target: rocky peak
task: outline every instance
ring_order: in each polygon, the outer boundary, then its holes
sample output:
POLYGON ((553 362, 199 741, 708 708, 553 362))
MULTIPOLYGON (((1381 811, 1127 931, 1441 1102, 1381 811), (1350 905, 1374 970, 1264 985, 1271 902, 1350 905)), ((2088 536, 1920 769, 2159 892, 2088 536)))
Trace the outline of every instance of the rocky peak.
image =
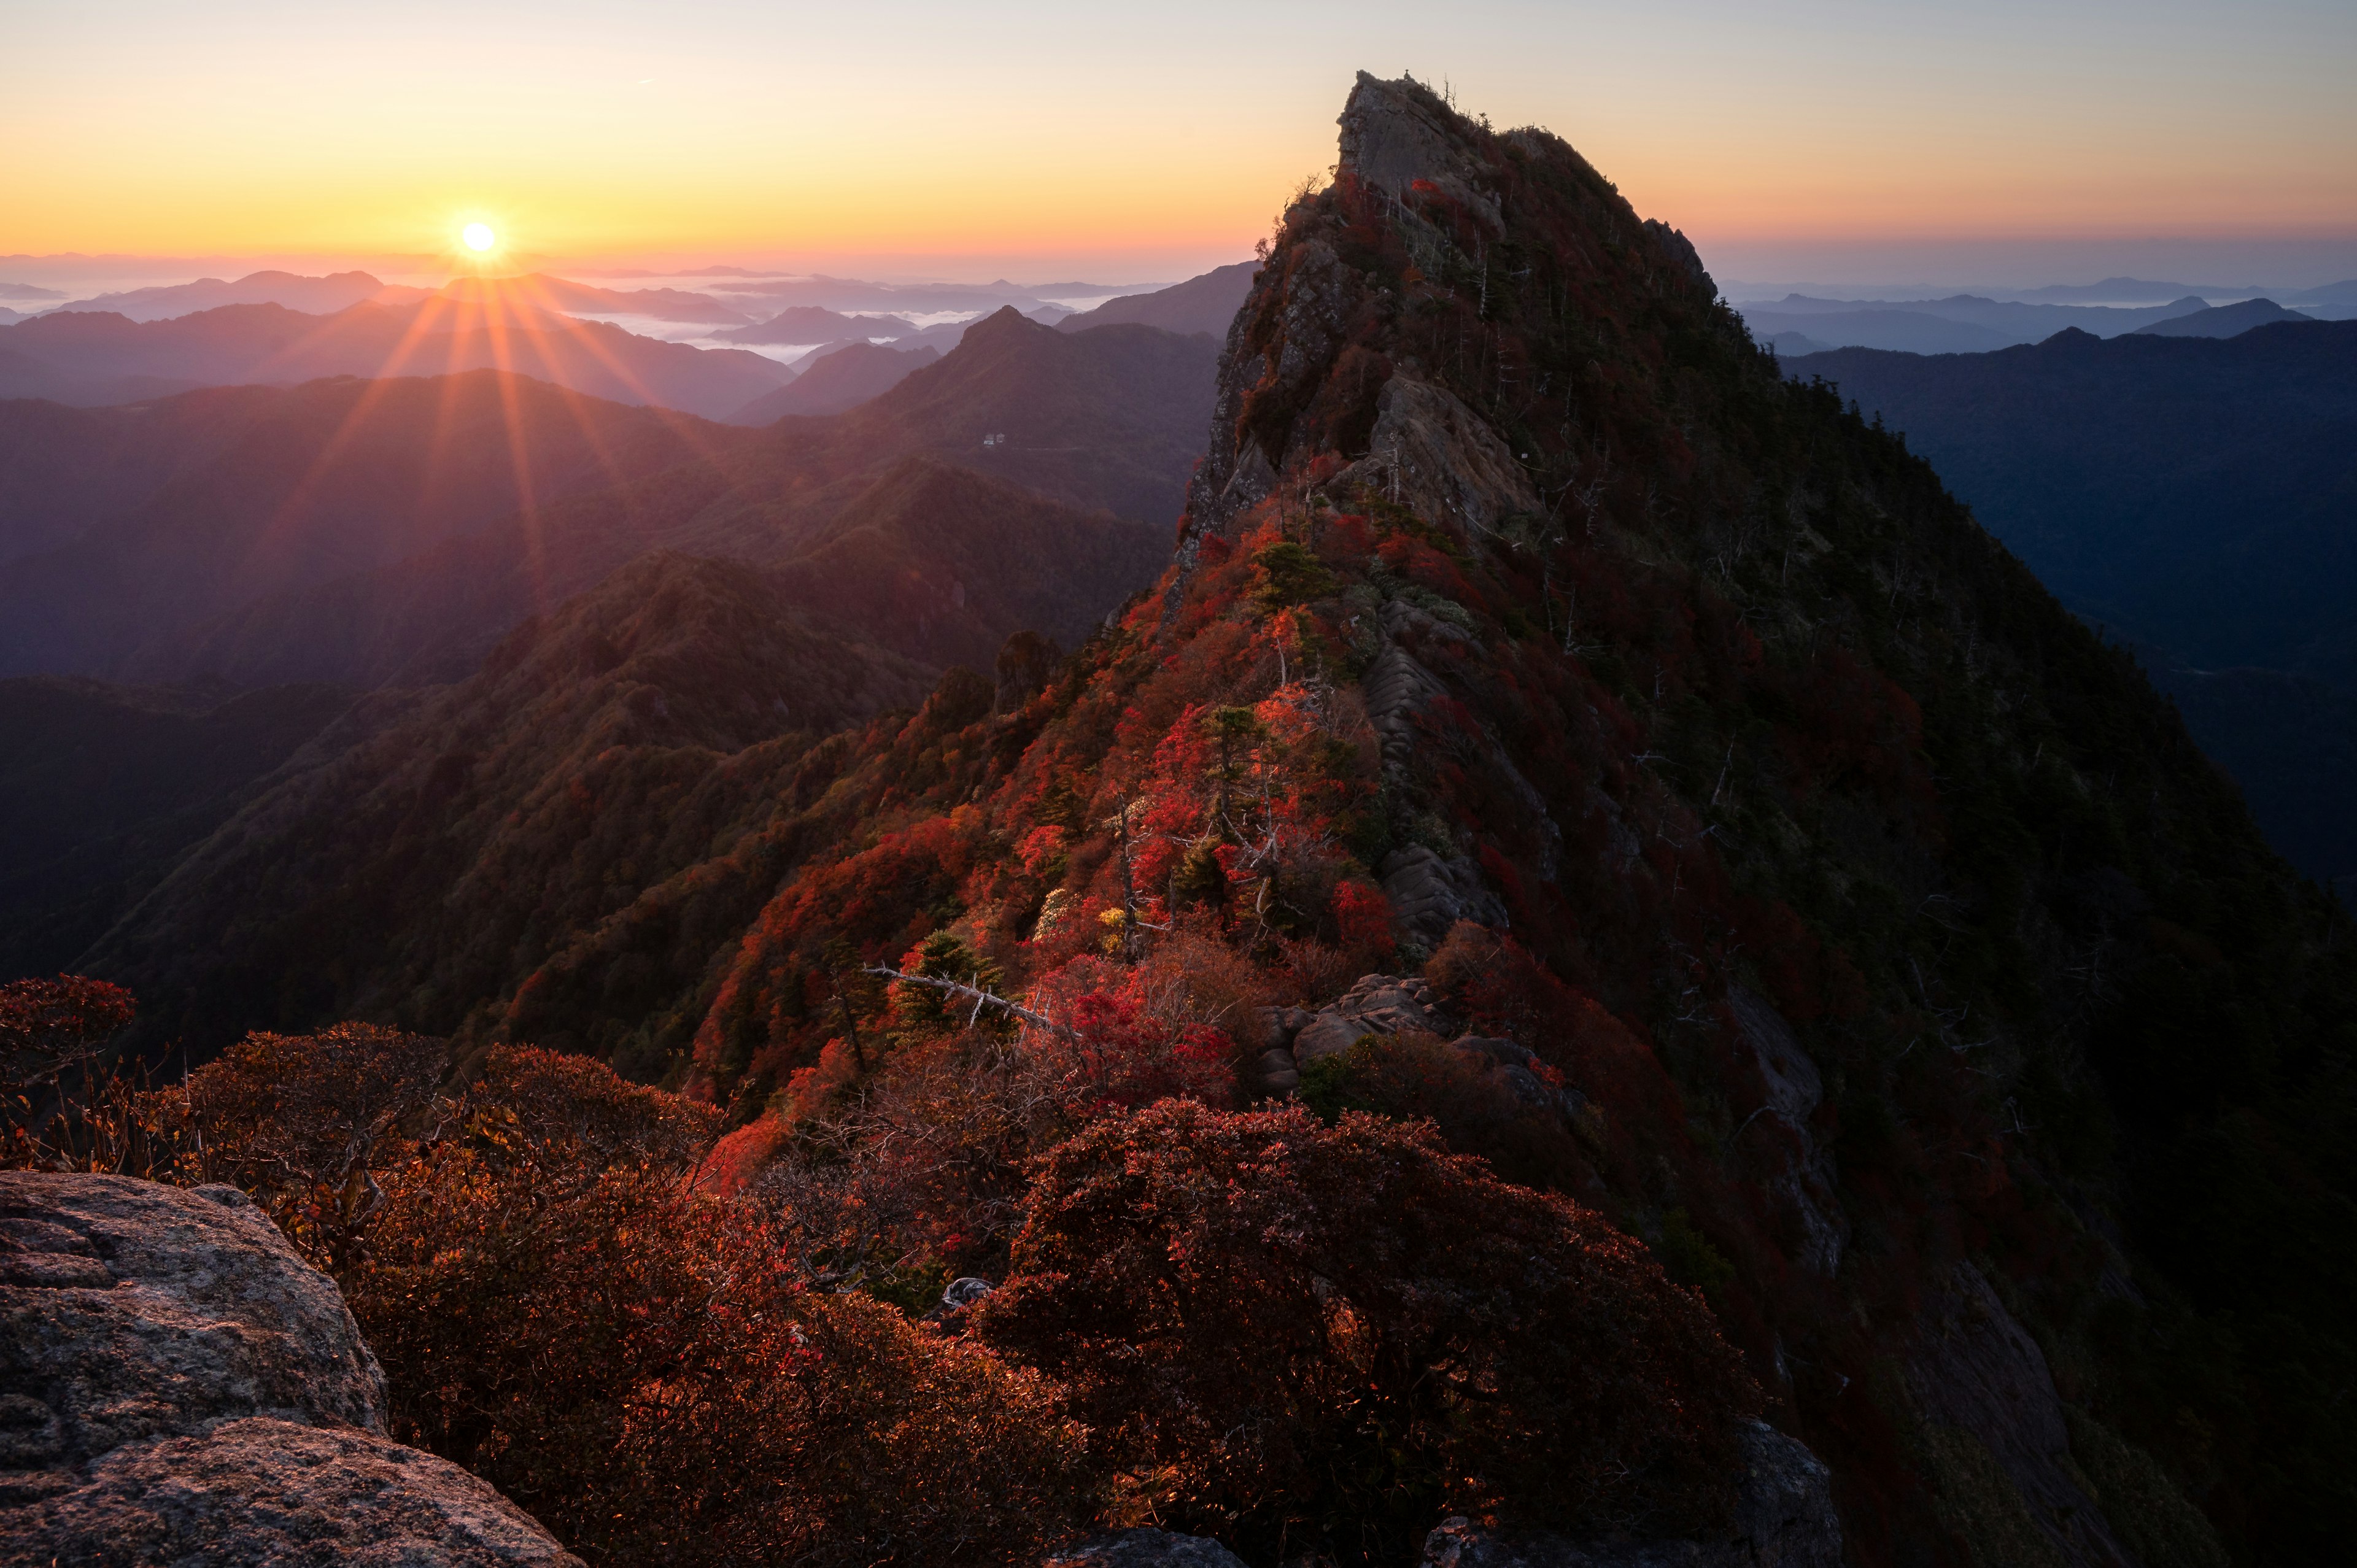
POLYGON ((1387 81, 1361 70, 1340 117, 1338 171, 1345 171, 1397 199, 1406 196, 1419 181, 1443 190, 1483 214, 1493 233, 1502 226, 1494 197, 1480 188, 1480 165, 1469 153, 1466 132, 1471 128, 1429 88, 1409 77, 1387 81))

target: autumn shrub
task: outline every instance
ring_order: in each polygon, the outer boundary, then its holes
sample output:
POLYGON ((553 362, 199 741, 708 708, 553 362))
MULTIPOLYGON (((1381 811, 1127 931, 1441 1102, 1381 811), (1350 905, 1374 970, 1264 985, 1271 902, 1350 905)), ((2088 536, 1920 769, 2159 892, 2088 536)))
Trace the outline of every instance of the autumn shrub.
POLYGON ((1733 1501, 1733 1423, 1760 1399, 1696 1296, 1668 1283, 1640 1246, 1568 1200, 1501 1183, 1478 1161, 1449 1154, 1431 1131, 1350 1112, 1330 1128, 1304 1108, 1238 1113, 1168 1101, 1088 1128, 1044 1157, 1006 1283, 973 1314, 986 1342, 1071 1385, 1074 1413, 1096 1428, 1125 1508, 1274 1558, 1316 1549, 1344 1562, 1404 1560, 1446 1510, 1499 1510, 1529 1524, 1697 1526, 1721 1517, 1733 1501))
POLYGON ((1304 1064, 1298 1092, 1301 1101, 1330 1124, 1352 1110, 1399 1122, 1430 1120, 1453 1152, 1481 1156, 1504 1178, 1526 1186, 1577 1192, 1587 1185, 1590 1175, 1555 1085, 1535 1079, 1518 1083, 1504 1066, 1419 1032, 1362 1037, 1349 1048, 1304 1064))
POLYGON ((700 1160, 716 1139, 722 1116, 717 1108, 623 1079, 604 1063, 572 1054, 525 1046, 498 1046, 487 1054, 480 1072, 467 1091, 471 1102, 504 1106, 528 1137, 540 1144, 575 1144, 598 1164, 647 1164, 682 1170, 700 1160))
POLYGON ((447 1041, 361 1024, 342 1024, 306 1036, 253 1033, 188 1078, 183 1089, 152 1097, 166 1116, 186 1129, 192 1175, 237 1186, 250 1193, 299 1247, 333 1272, 350 1262, 388 1197, 379 1174, 401 1162, 421 1130, 410 1122, 434 1107, 447 1062, 447 1041))
POLYGON ((641 1166, 593 1170, 504 1140, 496 1131, 425 1150, 402 1174, 364 1261, 344 1276, 347 1296, 389 1377, 396 1436, 462 1463, 516 1499, 592 1563, 860 1564, 1029 1563, 1086 1512, 1082 1434, 1059 1413, 1049 1385, 968 1344, 928 1337, 884 1303, 809 1289, 749 1207, 698 1195, 674 1173, 641 1166))
POLYGON ((131 992, 85 976, 61 974, 52 979, 25 979, 0 984, 0 1167, 145 1174, 171 1161, 171 1138, 140 1105, 140 1077, 109 1055, 108 1043, 132 1020, 136 1008, 131 992))

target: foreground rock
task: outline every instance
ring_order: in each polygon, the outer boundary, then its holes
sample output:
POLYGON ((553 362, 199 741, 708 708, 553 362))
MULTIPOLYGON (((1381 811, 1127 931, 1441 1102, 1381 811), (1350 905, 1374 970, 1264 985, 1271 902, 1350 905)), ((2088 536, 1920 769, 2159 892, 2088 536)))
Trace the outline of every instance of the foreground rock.
POLYGON ((577 1564, 531 1519, 484 1482, 450 1463, 358 1429, 310 1427, 265 1418, 227 1422, 208 1434, 128 1444, 101 1457, 56 1494, 0 1513, 0 1563, 123 1565, 379 1563, 457 1568, 495 1564, 577 1564))
POLYGON ((1060 1551, 1048 1559, 1047 1568, 1243 1568, 1243 1563, 1216 1540, 1142 1527, 1103 1536, 1060 1551))
POLYGON ((1575 1540, 1551 1535, 1502 1536, 1458 1519, 1446 1522, 1428 1536, 1424 1554, 1425 1568, 1842 1568, 1842 1538, 1825 1466, 1804 1445, 1759 1423, 1749 1423, 1743 1439, 1744 1471, 1732 1530, 1723 1537, 1682 1540, 1640 1539, 1575 1540))
POLYGON ((242 1193, 222 1186, 184 1190, 120 1176, 0 1173, 0 1564, 260 1564, 359 1562, 412 1564, 576 1563, 532 1519, 463 1469, 386 1438, 383 1378, 333 1283, 307 1265, 242 1193))

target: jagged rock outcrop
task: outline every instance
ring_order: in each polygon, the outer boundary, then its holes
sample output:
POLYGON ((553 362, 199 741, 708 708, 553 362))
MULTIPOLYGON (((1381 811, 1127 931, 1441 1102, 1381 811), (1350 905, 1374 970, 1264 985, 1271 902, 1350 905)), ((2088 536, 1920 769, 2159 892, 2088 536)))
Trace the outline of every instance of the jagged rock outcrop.
POLYGON ((1534 519, 1543 505, 1518 457, 1480 415, 1446 390, 1401 373, 1385 381, 1377 399, 1377 416, 1369 439, 1370 453, 1339 476, 1339 486, 1361 482, 1422 516, 1481 535, 1494 535, 1514 518, 1534 519))
POLYGON ((1427 1537, 1423 1558, 1426 1568, 1839 1568, 1844 1562, 1841 1528, 1831 1498, 1829 1470, 1803 1444, 1760 1423, 1748 1423, 1742 1442, 1744 1471, 1733 1526, 1725 1535, 1693 1539, 1611 1538, 1577 1540, 1548 1534, 1502 1535, 1458 1518, 1447 1521, 1427 1537))
MULTIPOLYGON (((1770 1178, 1770 1187, 1794 1219, 1801 1240, 1793 1261, 1828 1279, 1835 1275, 1849 1238, 1851 1225, 1837 1196, 1833 1158, 1816 1141, 1812 1122, 1824 1098, 1823 1077, 1788 1023, 1764 997, 1740 984, 1728 987, 1727 1001, 1743 1038, 1754 1052, 1766 1096, 1753 1121, 1773 1120, 1774 1131, 1783 1138, 1783 1167, 1770 1178)), ((1751 1134, 1766 1142, 1766 1135, 1754 1128, 1751 1134)))
POLYGON ((1141 1527, 1091 1540, 1052 1554, 1048 1560, 1049 1568, 1243 1568, 1240 1560, 1215 1540, 1141 1527))
POLYGON ((1262 1094, 1285 1095, 1298 1088, 1302 1066, 1342 1053, 1370 1036, 1419 1033, 1448 1039, 1451 1048, 1499 1075, 1516 1098, 1536 1109, 1565 1116, 1576 1115, 1587 1101, 1577 1089, 1555 1087, 1534 1051, 1513 1040, 1458 1032, 1461 1024, 1437 1004, 1431 985, 1421 977, 1372 974, 1361 977, 1343 995, 1316 1013, 1300 1007, 1260 1008, 1256 1021, 1263 1050, 1258 1061, 1262 1094))
POLYGON ((384 1379, 334 1283, 302 1261, 268 1219, 234 1187, 174 1188, 124 1176, 0 1172, 0 1564, 226 1564, 359 1562, 425 1564, 576 1563, 533 1520, 457 1466, 393 1442, 384 1434, 384 1379))
MULTIPOLYGON (((1996 1497, 1994 1508, 2015 1518, 2014 1529, 2033 1528, 2064 1562, 2085 1568, 2126 1568, 2137 1561, 2120 1543, 2096 1501, 2083 1489, 2061 1403, 2044 1354, 1976 1268, 1966 1262, 1953 1268, 1944 1288, 1928 1301, 1907 1370, 1908 1389, 1943 1455, 1942 1484, 1949 1493, 1979 1491, 1975 1475, 1983 1453, 1996 1466, 2018 1500, 1996 1497)), ((1960 1512, 1980 1512, 1987 1507, 1977 1496, 1958 1499, 1960 1512)))

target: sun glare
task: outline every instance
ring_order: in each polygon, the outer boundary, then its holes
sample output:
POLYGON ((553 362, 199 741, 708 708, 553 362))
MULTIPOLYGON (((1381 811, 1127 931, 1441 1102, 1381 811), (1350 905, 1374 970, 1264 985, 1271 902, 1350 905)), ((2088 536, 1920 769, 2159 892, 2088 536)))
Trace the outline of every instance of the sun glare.
POLYGON ((496 242, 496 235, 489 225, 479 222, 467 224, 461 233, 462 242, 472 251, 479 253, 490 252, 496 242))

